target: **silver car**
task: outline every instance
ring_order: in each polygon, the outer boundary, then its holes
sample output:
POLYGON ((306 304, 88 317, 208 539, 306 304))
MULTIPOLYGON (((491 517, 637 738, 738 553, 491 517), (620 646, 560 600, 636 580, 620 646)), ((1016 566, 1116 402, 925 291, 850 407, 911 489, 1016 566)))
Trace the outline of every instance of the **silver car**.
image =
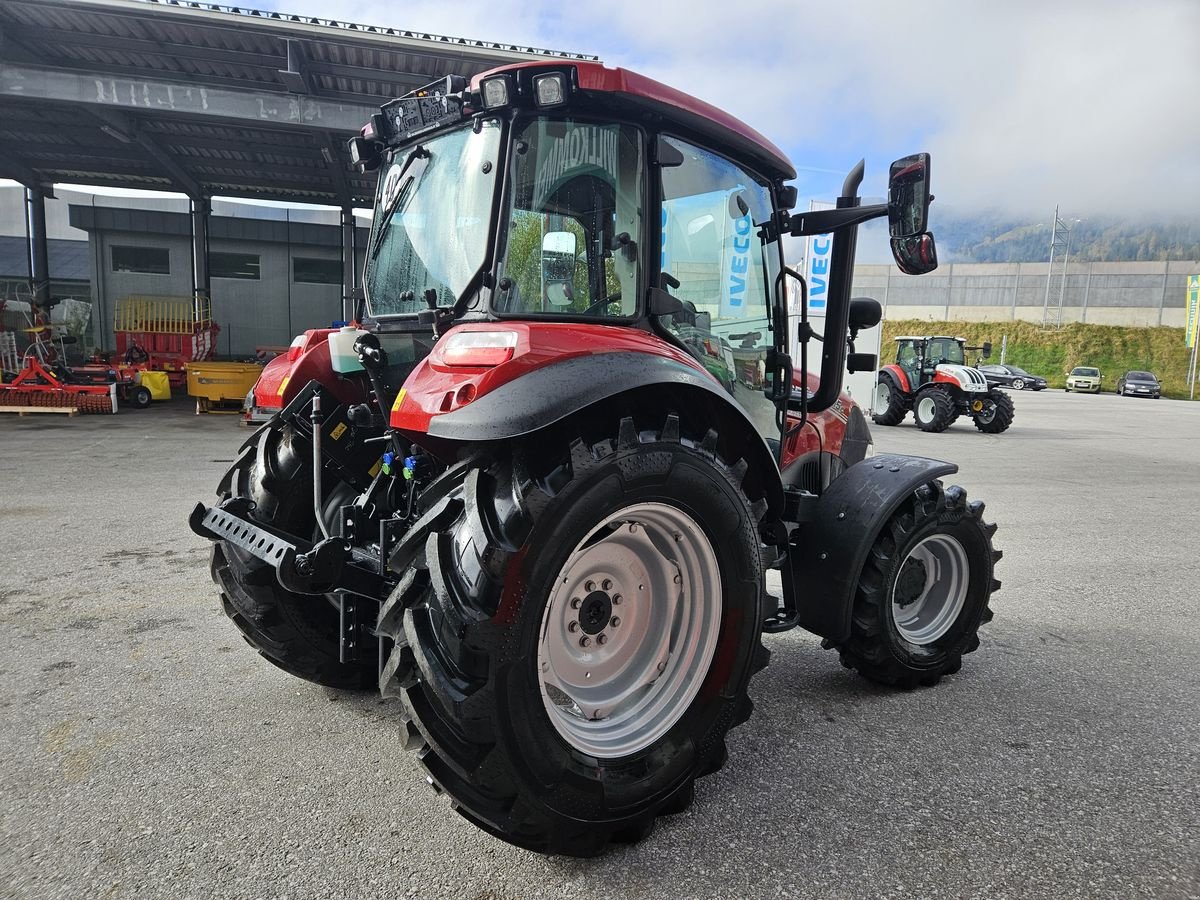
POLYGON ((1067 373, 1066 392, 1100 393, 1103 376, 1097 367, 1077 366, 1067 373))

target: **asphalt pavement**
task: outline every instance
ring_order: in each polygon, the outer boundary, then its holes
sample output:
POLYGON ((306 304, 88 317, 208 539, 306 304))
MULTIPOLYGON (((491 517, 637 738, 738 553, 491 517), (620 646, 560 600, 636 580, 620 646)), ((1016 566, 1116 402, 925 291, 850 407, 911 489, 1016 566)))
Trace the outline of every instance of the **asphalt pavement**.
POLYGON ((878 449, 956 460, 968 496, 986 500, 1003 556, 995 617, 961 673, 930 689, 895 694, 862 681, 806 633, 769 637, 772 665, 752 683, 755 717, 731 735, 729 764, 700 783, 692 809, 662 822, 646 841, 591 861, 543 857, 502 844, 471 826, 428 788, 417 761, 401 750, 390 703, 337 693, 290 678, 249 650, 220 610, 207 567, 208 545, 187 530, 186 515, 197 499, 207 500, 246 432, 227 416, 194 417, 185 402, 107 417, 0 419, 0 896, 20 898, 421 897, 487 898, 840 897, 1200 897, 1200 544, 1200 404, 1056 393, 1016 393, 1016 422, 1006 435, 983 435, 962 419, 942 435, 921 434, 912 424, 874 429, 878 449))

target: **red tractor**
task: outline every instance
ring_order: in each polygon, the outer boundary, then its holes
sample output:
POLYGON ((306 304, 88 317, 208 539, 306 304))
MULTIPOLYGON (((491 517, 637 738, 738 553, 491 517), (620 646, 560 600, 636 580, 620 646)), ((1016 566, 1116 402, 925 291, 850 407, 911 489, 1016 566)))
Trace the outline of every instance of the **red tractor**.
POLYGON ((899 264, 916 274, 936 265, 927 223, 929 159, 922 153, 893 165, 888 204, 860 206, 861 162, 848 176, 835 210, 795 213, 794 168, 768 140, 722 111, 634 73, 585 62, 549 61, 503 67, 467 80, 453 77, 386 104, 350 145, 357 166, 380 172, 357 329, 309 332, 263 371, 254 403, 275 413, 244 445, 218 487, 219 503, 194 508, 191 528, 214 541, 211 570, 227 613, 260 654, 289 673, 333 688, 377 688, 397 699, 403 738, 459 813, 498 838, 541 852, 586 856, 648 834, 657 819, 690 805, 696 779, 723 767, 727 732, 752 715, 748 682, 770 659, 761 635, 802 626, 869 680, 903 689, 932 684, 957 671, 990 613, 995 552, 981 503, 939 481, 957 466, 924 458, 868 455, 871 439, 864 414, 841 389, 844 368, 874 369, 874 357, 846 352, 851 333, 879 321, 879 304, 849 298, 857 225, 887 215, 899 264), (802 321, 798 372, 785 351, 789 342, 783 236, 835 234, 825 334, 802 321), (811 337, 822 338, 819 376, 803 376, 811 337), (780 569, 782 597, 767 594, 765 574, 780 569))
POLYGON ((897 337, 897 361, 879 370, 872 417, 876 425, 898 425, 911 409, 919 429, 928 432, 942 432, 961 415, 969 415, 978 430, 987 433, 1001 433, 1008 429, 1014 419, 1014 403, 1007 393, 991 386, 982 372, 966 364, 966 350, 980 350, 984 358, 990 355, 991 345, 987 341, 981 347, 966 347, 964 339, 944 336, 897 337))

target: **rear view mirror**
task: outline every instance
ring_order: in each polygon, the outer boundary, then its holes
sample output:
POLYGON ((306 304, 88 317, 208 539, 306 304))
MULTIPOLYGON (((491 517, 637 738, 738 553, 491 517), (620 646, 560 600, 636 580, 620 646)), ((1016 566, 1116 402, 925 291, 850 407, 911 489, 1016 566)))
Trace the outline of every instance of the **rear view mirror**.
POLYGON ((894 161, 890 169, 888 209, 889 229, 892 238, 914 237, 926 231, 928 208, 932 198, 929 192, 930 156, 926 153, 919 153, 894 161))
POLYGON ((925 232, 911 237, 893 237, 891 241, 891 249, 898 268, 906 274, 915 275, 925 274, 936 269, 938 265, 934 240, 932 233, 925 232))
POLYGON ((851 299, 848 323, 851 330, 855 332, 874 327, 882 320, 882 308, 878 301, 867 297, 857 297, 851 299))
POLYGON ((541 255, 543 288, 547 302, 554 306, 568 306, 573 300, 571 287, 576 269, 577 239, 575 233, 564 231, 546 233, 543 238, 541 255))

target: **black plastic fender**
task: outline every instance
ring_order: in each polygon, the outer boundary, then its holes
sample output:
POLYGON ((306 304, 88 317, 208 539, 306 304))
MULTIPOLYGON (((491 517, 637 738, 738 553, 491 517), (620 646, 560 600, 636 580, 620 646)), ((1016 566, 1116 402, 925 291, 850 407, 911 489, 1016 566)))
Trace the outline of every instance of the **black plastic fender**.
POLYGON ((741 406, 710 376, 672 359, 644 353, 624 351, 576 357, 535 369, 483 396, 456 411, 433 417, 427 433, 432 437, 461 442, 502 441, 531 434, 599 402, 633 390, 664 388, 682 389, 717 412, 722 420, 712 423, 720 430, 733 422, 741 433, 738 451, 761 478, 770 511, 782 510, 782 484, 775 455, 741 406))
POLYGON ((918 457, 887 455, 872 457, 849 468, 833 482, 815 505, 815 514, 791 533, 789 554, 782 573, 784 592, 791 592, 801 627, 838 643, 849 637, 854 593, 869 550, 880 530, 903 501, 920 485, 958 471, 956 464, 918 457))

